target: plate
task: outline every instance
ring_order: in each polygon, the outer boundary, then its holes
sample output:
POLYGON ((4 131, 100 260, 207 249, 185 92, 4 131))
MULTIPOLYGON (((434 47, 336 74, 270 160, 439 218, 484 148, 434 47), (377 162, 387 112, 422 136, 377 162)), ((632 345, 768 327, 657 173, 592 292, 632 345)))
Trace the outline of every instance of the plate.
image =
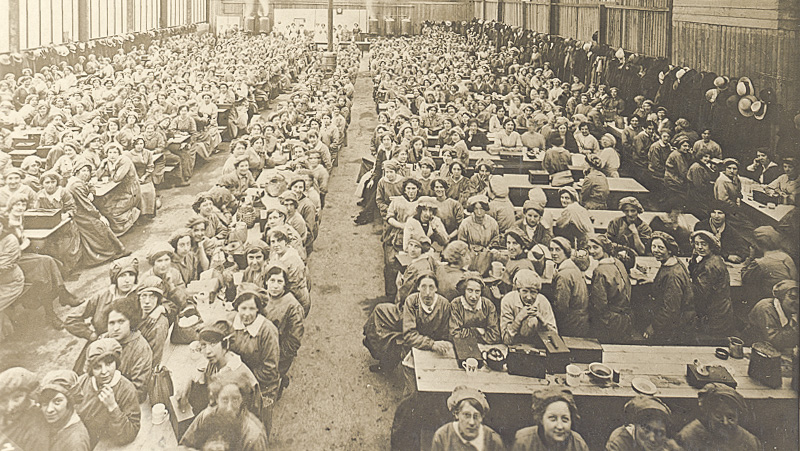
POLYGON ((658 389, 649 378, 645 377, 637 377, 632 379, 631 384, 633 389, 639 393, 646 395, 653 395, 657 393, 658 389))

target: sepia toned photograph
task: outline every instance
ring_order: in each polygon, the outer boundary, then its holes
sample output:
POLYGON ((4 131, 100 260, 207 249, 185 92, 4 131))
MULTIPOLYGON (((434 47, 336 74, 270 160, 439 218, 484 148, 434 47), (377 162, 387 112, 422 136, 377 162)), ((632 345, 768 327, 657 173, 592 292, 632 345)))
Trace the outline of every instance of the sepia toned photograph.
POLYGON ((0 5, 0 451, 795 451, 800 449, 799 358, 800 254, 800 0, 1 0, 0 5))

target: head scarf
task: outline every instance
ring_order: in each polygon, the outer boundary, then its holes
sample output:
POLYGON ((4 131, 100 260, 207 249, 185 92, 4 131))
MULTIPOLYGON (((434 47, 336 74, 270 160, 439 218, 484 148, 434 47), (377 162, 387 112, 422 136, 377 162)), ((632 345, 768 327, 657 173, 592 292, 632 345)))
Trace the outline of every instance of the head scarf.
POLYGON ((139 263, 138 258, 129 256, 121 258, 113 262, 112 263, 109 269, 109 274, 112 284, 116 285, 118 279, 120 275, 126 272, 130 272, 136 277, 138 277, 139 271, 139 263))
POLYGON ((632 196, 628 196, 620 199, 618 209, 623 210, 627 206, 631 206, 635 208, 639 214, 644 213, 644 209, 638 199, 632 196))
POLYGON ((155 293, 163 297, 165 292, 164 282, 159 276, 151 275, 144 278, 139 285, 137 292, 137 294, 147 293, 145 292, 155 293))
POLYGON ((498 198, 504 198, 508 197, 509 193, 509 187, 507 182, 504 177, 500 176, 491 176, 488 183, 489 189, 494 196, 498 198))
POLYGON ((659 399, 652 396, 637 395, 625 404, 624 409, 624 415, 628 424, 636 424, 654 414, 659 416, 668 424, 670 423, 671 411, 668 406, 659 399))
POLYGON ((514 289, 521 288, 540 288, 542 283, 540 278, 537 273, 529 269, 521 269, 514 275, 513 283, 514 289))
POLYGON ((175 257, 174 250, 170 244, 165 242, 159 242, 154 245, 149 251, 147 255, 147 259, 150 264, 153 265, 155 261, 164 255, 169 255, 172 260, 175 257))
POLYGON ((460 264, 460 263, 469 251, 468 244, 463 241, 459 240, 455 240, 450 242, 444 249, 442 253, 442 258, 447 262, 451 264, 460 264))
POLYGON ((782 299, 790 290, 794 289, 798 289, 798 282, 790 279, 785 279, 775 284, 772 289, 773 296, 778 299, 782 299))
POLYGON ((564 193, 568 193, 573 200, 573 202, 579 202, 580 198, 576 189, 570 186, 566 186, 559 189, 558 194, 560 198, 564 193))
POLYGON ((485 396, 480 390, 465 386, 458 386, 453 391, 447 401, 448 410, 452 413, 456 413, 454 411, 461 401, 468 399, 474 399, 482 406, 484 417, 489 411, 489 406, 485 396))
POLYGON ((64 395, 69 400, 72 405, 80 404, 82 396, 78 387, 78 376, 74 371, 65 369, 59 369, 47 373, 43 379, 39 391, 40 394, 47 390, 51 390, 64 395))
POLYGON ((0 397, 5 397, 17 391, 22 391, 28 393, 32 393, 38 387, 39 383, 36 374, 22 367, 12 367, 0 373, 0 397))
POLYGON ((85 370, 89 372, 99 361, 108 356, 112 356, 119 362, 122 350, 120 343, 115 338, 100 338, 90 344, 87 351, 86 364, 85 370))
POLYGON ((716 235, 708 231, 704 230, 697 230, 690 235, 690 240, 693 244, 695 237, 700 237, 706 241, 709 245, 713 254, 719 254, 721 249, 721 244, 719 240, 716 235))
POLYGON ((555 236, 550 242, 555 244, 562 248, 567 258, 570 258, 572 254, 572 248, 571 244, 568 239, 560 236, 555 236))
POLYGON ((593 234, 588 237, 588 241, 596 244, 602 248, 607 255, 612 256, 614 249, 614 244, 606 235, 598 234, 593 234))
POLYGON ((462 276, 461 280, 457 281, 456 287, 459 293, 463 295, 466 289, 466 284, 470 281, 474 281, 478 282, 482 289, 485 287, 485 283, 483 279, 479 273, 475 271, 466 271, 462 276))
POLYGON ((532 408, 535 414, 534 418, 537 423, 541 422, 542 416, 549 405, 555 402, 564 401, 569 407, 569 409, 573 416, 572 420, 573 425, 577 419, 577 408, 571 391, 565 388, 556 386, 549 387, 535 391, 532 395, 532 408))
POLYGON ((539 213, 539 215, 543 215, 545 210, 544 206, 542 203, 529 199, 524 202, 523 207, 523 213, 525 213, 529 210, 533 209, 539 213))
POLYGON ((656 231, 652 233, 651 242, 657 239, 661 239, 672 256, 677 256, 680 252, 679 247, 676 241, 672 236, 665 232, 660 231, 656 231))
POLYGON ((747 405, 743 396, 730 387, 726 385, 718 383, 708 383, 698 393, 698 403, 701 409, 706 410, 716 401, 724 401, 731 402, 737 409, 741 413, 747 413, 747 405))

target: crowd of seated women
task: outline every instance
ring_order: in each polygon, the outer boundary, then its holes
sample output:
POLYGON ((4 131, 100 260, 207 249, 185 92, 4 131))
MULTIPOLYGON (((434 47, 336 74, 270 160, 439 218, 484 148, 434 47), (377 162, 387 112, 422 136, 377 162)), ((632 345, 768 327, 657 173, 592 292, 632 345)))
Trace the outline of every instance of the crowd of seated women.
MULTIPOLYGON (((63 288, 61 277, 82 267, 95 266, 129 253, 118 237, 130 230, 140 219, 152 218, 161 204, 157 189, 188 185, 198 156, 205 160, 218 150, 222 134, 235 139, 244 134, 261 98, 275 95, 312 62, 307 39, 231 33, 220 36, 189 34, 164 38, 107 56, 92 54, 79 57, 73 65, 66 61, 40 68, 35 74, 26 67, 18 79, 9 73, 0 87, 0 100, 6 113, 0 127, 3 150, 0 154, 0 209, 10 221, 4 232, 16 237, 22 253, 24 299, 41 293, 29 290, 45 281, 52 291, 30 299, 42 299, 51 324, 60 328, 60 320, 52 314, 52 302, 57 295, 64 306, 74 301, 63 288), (63 223, 34 253, 24 232, 22 219, 28 209, 59 210, 63 223), (35 129, 40 133, 38 153, 47 151, 46 159, 30 154, 17 167, 10 160, 16 137, 35 129), (225 112, 225 127, 220 126, 219 111, 225 112)), ((276 140, 256 140, 258 133, 250 133, 243 141, 250 152, 265 161, 267 147, 274 151, 276 140)), ((7 306, 19 298, 18 290, 9 290, 7 306)), ((12 329, 5 313, 6 334, 12 329)), ((39 301, 25 303, 39 306, 39 301)))
MULTIPOLYGON (((229 159, 221 166, 213 187, 197 195, 191 206, 193 213, 168 236, 135 254, 114 259, 110 266, 108 287, 80 298, 65 319, 66 330, 87 342, 72 370, 59 372, 59 391, 66 396, 64 412, 52 413, 46 408, 52 394, 28 393, 43 407, 24 406, 2 412, 3 432, 26 449, 92 450, 99 441, 121 446, 135 440, 140 428, 140 402, 163 400, 165 348, 189 335, 190 348, 207 359, 208 364, 199 370, 176 367, 190 383, 176 386, 176 398, 198 414, 180 443, 189 448, 204 449, 224 443, 228 449, 266 450, 274 406, 290 382, 289 372, 304 335, 304 320, 312 306, 307 261, 318 233, 328 180, 340 149, 345 144, 360 53, 356 46, 340 50, 336 68, 325 68, 308 35, 292 29, 281 37, 228 34, 217 37, 177 37, 138 55, 153 63, 139 75, 145 78, 155 76, 171 92, 159 102, 160 90, 144 105, 145 128, 161 137, 160 152, 166 152, 164 132, 171 133, 185 120, 195 146, 207 143, 193 127, 202 120, 196 109, 213 102, 245 105, 242 125, 232 139, 229 159), (293 89, 288 101, 258 115, 246 110, 248 90, 265 75, 263 61, 274 61, 276 73, 288 78, 279 83, 293 89), (198 331, 184 321, 199 314, 198 302, 225 304, 224 318, 204 322, 198 331), (161 79, 161 68, 186 69, 185 74, 161 79), (31 420, 7 429, 23 411, 31 420), (201 300, 192 285, 209 286, 201 300), (198 72, 193 68, 226 68, 198 72), (235 92, 218 89, 227 83, 235 92), (173 105, 172 117, 163 109, 173 105), (190 107, 187 98, 198 100, 190 107)), ((110 119, 97 122, 100 134, 88 133, 83 150, 75 156, 66 190, 38 198, 74 199, 71 211, 92 207, 91 198, 83 206, 71 188, 78 183, 86 192, 94 171, 115 167, 123 157, 133 169, 130 154, 153 155, 146 147, 147 135, 135 134, 129 142, 106 132, 110 119), (109 137, 110 142, 99 147, 97 167, 84 154, 95 152, 95 142, 109 137)), ((2 294, 13 302, 22 264, 15 226, 18 194, 14 193, 11 214, 0 217, 2 294)), ((15 368, 0 386, 4 396, 15 396, 20 379, 27 388, 38 379, 26 370, 15 368)), ((110 219, 94 210, 93 224, 107 228, 105 235, 94 232, 95 239, 116 239, 110 219)), ((60 190, 62 177, 48 172, 41 178, 46 187, 53 181, 60 190)), ((146 174, 132 179, 136 189, 153 173, 152 160, 146 174)), ((138 129, 138 113, 128 111, 129 127, 138 129)), ((124 75, 107 79, 127 89, 124 75)), ((97 262, 118 256, 124 250, 120 247, 97 262)), ((209 130, 219 138, 214 115, 206 117, 215 126, 209 130)), ((151 85, 145 80, 135 85, 145 92, 151 85)))
MULTIPOLYGON (((752 341, 770 341, 790 358, 793 346, 781 343, 784 337, 798 338, 797 267, 783 236, 772 226, 747 227, 733 220, 743 216, 736 160, 726 159, 718 177, 708 160, 726 157, 707 129, 699 136, 685 119, 669 120, 666 110, 643 98, 633 114, 622 117, 624 106, 618 88, 575 80, 571 85, 555 79, 546 60, 520 61, 517 48, 495 48, 494 43, 473 33, 459 35, 434 24, 412 38, 378 40, 370 49, 378 119, 372 142, 375 167, 361 179, 363 211, 355 223, 381 222, 386 303, 378 304, 364 326, 364 344, 377 361, 370 370, 389 373, 402 363, 408 395, 415 391, 411 347, 447 353, 454 338, 474 337, 478 343, 535 343, 539 330, 599 339, 602 343, 695 344, 727 343, 726 336, 741 335, 752 341), (509 187, 490 159, 470 159, 470 151, 539 156, 563 208, 558 213, 546 212, 547 196, 541 188, 532 187, 520 211, 509 201, 509 187), (649 223, 642 220, 643 203, 632 195, 610 204, 608 179, 626 170, 632 174, 647 172, 662 183, 654 190, 670 194, 649 200, 659 212, 649 223), (619 210, 619 214, 603 231, 595 231, 592 210, 619 210), (732 295, 728 265, 742 265, 742 294, 732 295), (571 170, 575 155, 582 155, 584 179, 573 185, 571 170), (645 278, 642 257, 658 261, 656 277, 645 278), (701 220, 689 226, 683 214, 688 201, 701 220), (769 316, 759 313, 769 306, 769 316)), ((769 188, 783 192, 788 203, 794 203, 798 171, 794 159, 786 158, 782 172, 762 150, 750 167, 754 178, 782 173, 783 181, 759 180, 769 188)), ((551 449, 540 445, 513 449, 551 449)))

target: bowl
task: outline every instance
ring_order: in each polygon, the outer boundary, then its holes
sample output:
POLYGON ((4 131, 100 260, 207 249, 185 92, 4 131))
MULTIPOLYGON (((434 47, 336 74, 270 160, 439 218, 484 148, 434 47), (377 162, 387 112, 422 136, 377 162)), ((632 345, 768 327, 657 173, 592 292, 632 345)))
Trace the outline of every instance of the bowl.
POLYGON ((613 370, 608 366, 602 363, 598 362, 594 362, 589 365, 589 374, 593 377, 598 380, 605 381, 611 380, 613 374, 613 370))

